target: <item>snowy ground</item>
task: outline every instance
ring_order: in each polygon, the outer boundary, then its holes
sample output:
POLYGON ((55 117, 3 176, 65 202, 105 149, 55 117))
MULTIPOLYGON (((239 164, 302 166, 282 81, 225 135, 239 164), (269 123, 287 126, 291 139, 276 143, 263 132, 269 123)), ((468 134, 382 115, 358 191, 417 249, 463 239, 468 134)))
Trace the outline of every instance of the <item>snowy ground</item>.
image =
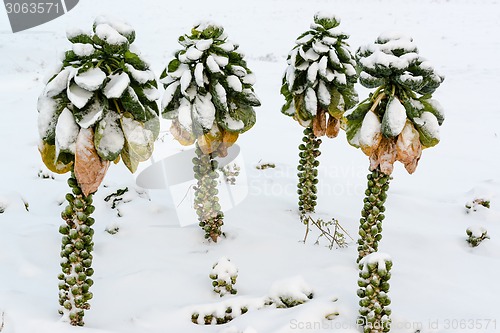
MULTIPOLYGON (((390 189, 381 251, 391 254, 394 264, 391 285, 393 332, 495 332, 500 329, 498 306, 500 262, 500 108, 498 101, 498 79, 500 75, 500 2, 496 0, 427 0, 423 1, 371 0, 336 1, 256 0, 238 4, 233 1, 106 1, 86 0, 62 18, 25 32, 12 35, 6 14, 0 14, 0 88, 1 114, 0 213, 0 329, 1 333, 64 332, 193 332, 248 333, 337 331, 356 332, 354 325, 358 310, 356 246, 352 241, 348 248, 329 250, 324 242, 314 246, 313 234, 303 245, 304 226, 298 220, 295 191, 297 154, 302 128, 279 112, 283 99, 278 93, 286 56, 297 36, 308 27, 316 10, 326 10, 342 17, 341 28, 351 34, 350 43, 352 49, 373 41, 382 31, 395 30, 413 36, 422 53, 447 78, 434 96, 445 108, 447 118, 441 131, 442 141, 437 147, 425 151, 416 173, 410 177, 398 163, 390 189), (174 207, 166 190, 145 190, 135 186, 135 178, 121 165, 113 165, 95 198, 95 270, 92 309, 86 313, 86 328, 75 328, 59 321, 57 295, 60 237, 58 231, 67 175, 44 179, 37 175, 43 169, 37 149, 36 100, 43 87, 46 74, 58 63, 60 53, 71 45, 65 39, 66 27, 89 27, 99 13, 121 17, 137 29, 137 44, 158 75, 178 47, 177 37, 185 33, 200 19, 211 19, 223 25, 230 38, 239 44, 257 78, 256 91, 262 102, 255 127, 240 138, 250 195, 239 205, 226 213, 224 229, 228 236, 218 244, 204 243, 202 231, 195 225, 180 228, 174 207), (191 313, 211 303, 254 303, 286 286, 312 288, 315 297, 305 304, 289 309, 265 309, 251 311, 222 326, 204 326, 191 323, 191 313), (210 273, 213 263, 226 256, 238 267, 237 295, 221 298, 212 291, 210 273), (472 250, 465 241, 467 226, 486 228, 491 238, 472 250), (477 198, 491 199, 491 208, 465 214, 465 203, 477 198), (103 198, 127 186, 126 201, 113 210, 103 198), (254 167, 261 162, 275 162, 276 169, 258 170, 254 167), (324 320, 326 313, 340 313, 332 322, 324 320), (118 226, 120 231, 112 236, 104 229, 118 226)), ((356 237, 369 159, 348 145, 343 134, 322 144, 318 217, 336 217, 352 236, 356 237)), ((157 148, 172 153, 182 148, 167 135, 157 148)), ((361 98, 367 95, 366 89, 358 87, 361 98)))

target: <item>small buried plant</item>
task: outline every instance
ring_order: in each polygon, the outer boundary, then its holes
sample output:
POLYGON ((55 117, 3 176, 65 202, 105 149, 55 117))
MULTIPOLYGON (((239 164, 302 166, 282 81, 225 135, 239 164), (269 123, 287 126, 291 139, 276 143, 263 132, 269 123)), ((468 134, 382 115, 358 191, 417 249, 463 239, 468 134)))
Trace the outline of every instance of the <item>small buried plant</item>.
POLYGON ((486 239, 490 239, 490 238, 487 234, 487 230, 483 228, 474 228, 470 227, 466 229, 466 233, 468 237, 466 240, 468 244, 472 247, 477 247, 480 243, 486 239))
POLYGON ((68 182, 72 192, 65 195, 68 204, 61 215, 65 223, 58 229, 62 235, 61 262, 62 272, 59 276, 59 293, 60 313, 74 325, 83 326, 84 310, 90 309, 92 294, 89 290, 93 283, 92 276, 93 229, 94 219, 90 216, 94 211, 92 196, 97 190, 105 175, 111 162, 119 163, 120 158, 132 173, 136 170, 139 162, 147 160, 152 153, 154 142, 159 132, 158 107, 156 103, 158 96, 156 79, 144 60, 129 49, 135 38, 135 31, 127 24, 100 17, 95 20, 92 33, 78 30, 68 32, 67 36, 73 47, 66 54, 59 72, 50 79, 38 101, 38 126, 41 139, 39 149, 43 162, 50 171, 61 174, 71 172, 68 182))
POLYGON ((238 276, 238 268, 226 258, 221 258, 213 265, 212 270, 209 276, 213 281, 212 284, 214 288, 214 292, 218 294, 221 298, 227 294, 235 295, 237 291, 234 287, 236 280, 238 276))
MULTIPOLYGON (((370 264, 371 259, 362 260, 378 250, 378 244, 382 237, 382 223, 384 219, 385 203, 395 160, 403 163, 407 171, 411 174, 415 171, 423 149, 434 146, 439 142, 439 127, 445 119, 439 103, 432 98, 432 94, 445 79, 436 73, 431 65, 421 57, 412 39, 395 34, 385 34, 377 38, 375 43, 360 48, 356 55, 360 72, 360 83, 367 88, 377 88, 369 97, 360 103, 353 112, 347 116, 347 138, 350 144, 361 149, 370 159, 370 172, 360 221, 358 245, 358 262, 362 268, 364 263, 370 264)), ((391 327, 384 327, 380 330, 372 330, 370 324, 373 319, 378 325, 389 321, 390 312, 385 311, 383 302, 380 297, 384 298, 388 290, 388 284, 386 288, 373 288, 373 295, 368 295, 371 300, 378 300, 373 310, 360 302, 361 308, 360 313, 367 318, 368 322, 364 328, 365 332, 387 332, 391 327)), ((370 267, 367 273, 364 267, 359 274, 374 274, 370 267)), ((379 274, 375 281, 382 281, 383 277, 379 274)), ((379 273, 381 262, 378 266, 379 273)))
POLYGON ((325 135, 330 138, 336 137, 339 132, 344 112, 355 106, 359 99, 353 85, 358 81, 355 68, 356 62, 350 51, 346 40, 349 36, 338 28, 340 20, 333 15, 326 15, 318 12, 314 17, 314 22, 308 30, 296 39, 296 45, 289 54, 287 60, 288 66, 284 75, 281 92, 286 101, 281 113, 292 117, 305 128, 299 155, 298 178, 299 210, 301 214, 312 213, 315 209, 317 196, 318 170, 319 162, 317 158, 320 154, 321 137, 325 135))
POLYGON ((403 163, 407 171, 411 174, 415 171, 423 149, 435 146, 439 141, 439 128, 444 120, 444 115, 438 102, 432 98, 432 94, 439 86, 444 78, 436 73, 430 63, 420 56, 416 46, 411 38, 393 34, 379 36, 375 43, 360 48, 356 54, 360 71, 360 83, 367 88, 377 88, 369 97, 360 103, 353 112, 347 116, 347 138, 350 144, 361 149, 370 158, 370 171, 359 232, 358 262, 367 254, 377 251, 382 229, 381 225, 384 218, 384 205, 395 160, 403 163))
POLYGON ((239 135, 247 131, 255 124, 256 116, 253 107, 260 106, 260 102, 254 93, 253 86, 255 78, 238 50, 238 45, 229 41, 222 27, 212 23, 205 23, 194 26, 190 35, 179 36, 179 43, 185 48, 175 53, 175 57, 160 76, 166 90, 162 102, 162 114, 164 118, 172 120, 170 131, 176 140, 186 146, 196 144, 196 156, 193 160, 196 183, 194 207, 199 218, 199 225, 205 232, 205 238, 216 242, 222 233, 223 215, 217 194, 218 162, 214 159, 219 156, 223 157, 227 155, 227 149, 235 143, 239 135))

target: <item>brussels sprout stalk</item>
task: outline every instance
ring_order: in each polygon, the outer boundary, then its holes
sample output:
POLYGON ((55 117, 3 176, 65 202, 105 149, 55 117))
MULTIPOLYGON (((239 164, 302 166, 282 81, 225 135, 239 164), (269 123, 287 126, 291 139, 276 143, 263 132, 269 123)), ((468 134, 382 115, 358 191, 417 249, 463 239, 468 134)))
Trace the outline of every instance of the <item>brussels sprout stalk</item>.
POLYGON ((388 190, 391 177, 382 173, 378 170, 373 170, 368 176, 368 186, 365 192, 364 204, 362 209, 359 229, 358 250, 359 255, 358 256, 357 263, 364 257, 378 250, 378 243, 382 237, 382 222, 385 217, 385 208, 384 204, 387 197, 387 190, 388 190))
POLYGON ((392 266, 392 261, 388 255, 380 253, 374 253, 367 256, 358 264, 360 270, 358 284, 360 288, 357 293, 360 298, 359 304, 360 306, 358 323, 363 329, 363 333, 376 333, 389 332, 391 322, 390 318, 391 310, 388 306, 390 305, 391 301, 387 294, 389 290, 389 280, 391 276, 390 270, 392 266))
POLYGON ((62 272, 59 276, 59 303, 61 306, 59 313, 68 319, 71 325, 80 326, 84 326, 84 310, 88 310, 91 305, 87 302, 92 298, 92 294, 89 290, 93 283, 91 277, 94 272, 91 266, 93 257, 92 254, 94 244, 92 239, 94 232, 92 226, 95 220, 90 216, 94 210, 92 203, 92 194, 85 196, 81 190, 73 171, 71 177, 67 181, 73 193, 67 193, 66 198, 68 204, 61 215, 65 223, 59 228, 59 232, 63 235, 62 239, 61 254, 61 262, 62 272))
POLYGON ((319 166, 319 162, 316 158, 321 154, 319 147, 321 143, 321 139, 317 138, 314 134, 312 128, 305 128, 304 131, 303 143, 299 145, 299 157, 300 157, 298 169, 299 173, 298 174, 299 181, 297 185, 299 198, 299 212, 302 214, 306 214, 314 212, 316 204, 317 194, 317 189, 316 185, 318 181, 317 177, 318 173, 317 167, 319 166))
POLYGON ((218 182, 217 180, 219 176, 217 169, 219 164, 215 159, 217 153, 204 154, 197 143, 195 151, 197 156, 193 160, 193 169, 197 183, 195 190, 195 196, 194 207, 199 218, 199 225, 205 232, 205 238, 217 242, 218 237, 222 236, 223 214, 219 202, 217 186, 218 182))

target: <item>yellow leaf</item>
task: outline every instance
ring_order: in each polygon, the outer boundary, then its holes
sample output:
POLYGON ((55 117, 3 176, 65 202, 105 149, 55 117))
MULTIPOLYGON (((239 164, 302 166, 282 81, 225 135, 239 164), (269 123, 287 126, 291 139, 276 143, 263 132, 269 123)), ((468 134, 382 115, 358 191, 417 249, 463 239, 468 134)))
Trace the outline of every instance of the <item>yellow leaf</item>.
POLYGON ((96 150, 94 143, 94 133, 91 128, 87 129, 82 128, 78 135, 76 143, 74 172, 79 185, 81 188, 84 195, 87 196, 92 193, 96 192, 104 177, 108 169, 110 162, 100 158, 96 150))
POLYGON ((59 160, 56 160, 56 149, 55 145, 51 145, 43 141, 42 141, 38 148, 41 155, 42 160, 47 168, 51 171, 58 174, 63 174, 68 172, 72 170, 73 164, 73 160, 67 164, 59 160))
POLYGON ((223 138, 222 133, 219 129, 218 125, 214 124, 212 128, 208 133, 200 135, 198 138, 198 144, 204 155, 205 154, 210 154, 217 150, 217 149, 222 142, 223 138))

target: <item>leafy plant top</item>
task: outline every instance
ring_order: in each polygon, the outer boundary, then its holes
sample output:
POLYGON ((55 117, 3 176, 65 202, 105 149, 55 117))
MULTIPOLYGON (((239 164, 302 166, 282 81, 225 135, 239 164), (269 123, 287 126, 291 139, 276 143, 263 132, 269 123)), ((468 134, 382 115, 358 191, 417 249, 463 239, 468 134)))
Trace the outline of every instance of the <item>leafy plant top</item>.
POLYGON ((366 155, 370 157, 371 164, 370 169, 374 170, 378 168, 385 174, 390 175, 395 161, 401 161, 409 173, 413 173, 417 166, 423 149, 434 146, 439 142, 439 128, 444 120, 444 113, 439 103, 431 95, 443 81, 444 77, 437 74, 431 64, 419 55, 418 49, 411 38, 396 34, 387 33, 380 36, 375 43, 359 48, 356 55, 360 71, 359 79, 361 84, 368 88, 378 88, 369 97, 358 105, 354 111, 347 116, 347 137, 350 144, 363 150, 366 155))
POLYGON ((222 156, 227 155, 227 150, 237 139, 239 134, 246 132, 255 124, 256 118, 254 107, 260 106, 260 102, 254 92, 255 76, 247 66, 243 54, 238 51, 238 45, 228 40, 223 28, 213 23, 208 22, 199 24, 193 27, 190 35, 179 36, 179 42, 184 48, 177 51, 175 55, 161 75, 161 81, 164 85, 165 91, 162 102, 162 114, 164 118, 173 120, 171 130, 174 137, 183 145, 190 145, 197 142, 204 154, 208 154, 216 151, 222 156))
POLYGON ((139 162, 147 160, 152 153, 154 142, 159 132, 158 108, 156 101, 159 97, 154 73, 149 70, 149 66, 131 46, 135 38, 135 31, 128 24, 99 17, 94 21, 92 33, 79 30, 68 31, 67 36, 72 45, 72 49, 66 52, 60 70, 50 79, 38 100, 38 126, 41 139, 40 150, 45 165, 52 171, 58 173, 69 172, 73 167, 80 184, 82 180, 77 170, 85 169, 104 176, 110 161, 118 161, 120 157, 131 172, 136 170, 139 162))
POLYGON ((330 137, 335 137, 339 131, 343 114, 347 110, 355 106, 358 101, 358 97, 353 85, 357 82, 356 62, 346 41, 350 36, 339 29, 340 19, 333 15, 322 13, 317 13, 314 18, 314 22, 308 30, 297 38, 296 45, 289 54, 287 60, 288 66, 284 75, 281 91, 286 100, 281 112, 292 117, 303 126, 309 127, 313 121, 314 132, 316 136, 326 135, 330 137), (330 117, 327 122, 326 117, 328 113, 330 117))

